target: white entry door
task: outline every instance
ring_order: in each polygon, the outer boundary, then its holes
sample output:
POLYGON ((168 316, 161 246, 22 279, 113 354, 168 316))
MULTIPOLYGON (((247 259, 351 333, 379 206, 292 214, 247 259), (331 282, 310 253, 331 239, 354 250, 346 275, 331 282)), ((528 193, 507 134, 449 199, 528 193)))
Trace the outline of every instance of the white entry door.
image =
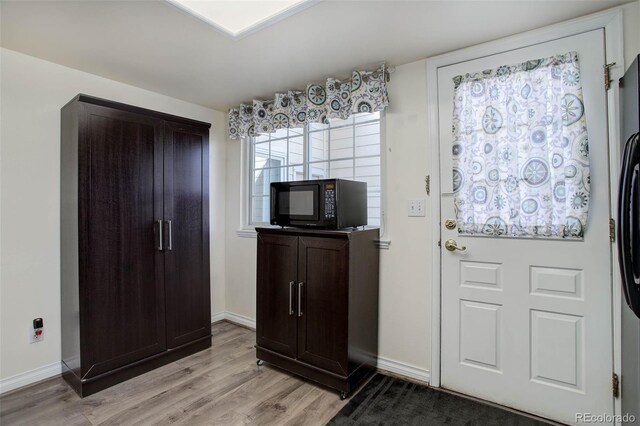
POLYGON ((576 413, 613 414, 612 377, 612 295, 609 226, 609 183, 606 97, 603 85, 603 66, 605 62, 605 30, 593 31, 444 67, 438 68, 438 85, 442 196, 441 222, 442 226, 441 386, 446 388, 562 422, 576 423, 576 413), (452 120, 454 85, 452 77, 565 53, 576 50, 579 59, 589 140, 591 171, 591 200, 586 232, 582 241, 531 239, 458 235, 458 231, 445 228, 446 219, 455 219, 452 177, 452 120), (466 250, 447 251, 444 243, 450 238, 466 250))

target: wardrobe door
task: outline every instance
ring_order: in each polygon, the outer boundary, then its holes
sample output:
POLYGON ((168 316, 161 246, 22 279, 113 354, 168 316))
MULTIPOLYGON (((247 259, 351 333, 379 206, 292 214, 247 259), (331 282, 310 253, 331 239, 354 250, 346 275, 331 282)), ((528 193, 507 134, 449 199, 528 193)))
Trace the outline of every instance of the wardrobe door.
POLYGON ((154 225, 162 216, 163 194, 163 121, 142 115, 85 103, 81 110, 79 146, 79 208, 80 306, 82 366, 82 378, 89 378, 166 350, 165 331, 164 267, 162 253, 158 251, 154 225))
POLYGON ((167 122, 165 122, 164 163, 164 186, 165 202, 164 207, 165 271, 167 319, 167 344, 170 349, 210 335, 211 331, 209 255, 209 224, 208 129, 167 122))

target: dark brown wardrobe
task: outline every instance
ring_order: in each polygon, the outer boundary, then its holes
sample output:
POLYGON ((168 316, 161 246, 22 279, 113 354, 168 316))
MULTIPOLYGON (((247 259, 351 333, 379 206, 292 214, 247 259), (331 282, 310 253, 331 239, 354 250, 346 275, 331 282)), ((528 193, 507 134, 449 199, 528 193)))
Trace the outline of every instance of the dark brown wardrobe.
POLYGON ((61 304, 63 376, 81 396, 86 396, 132 377, 210 346, 210 317, 208 145, 209 124, 83 95, 79 95, 61 109, 61 304))

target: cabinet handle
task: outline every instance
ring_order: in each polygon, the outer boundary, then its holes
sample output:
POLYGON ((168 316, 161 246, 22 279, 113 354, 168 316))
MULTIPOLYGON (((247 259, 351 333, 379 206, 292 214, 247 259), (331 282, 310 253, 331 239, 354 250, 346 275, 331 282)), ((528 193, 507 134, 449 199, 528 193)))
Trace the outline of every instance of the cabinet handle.
POLYGON ((298 317, 300 317, 303 315, 302 308, 302 296, 303 282, 299 282, 298 285, 298 317))
POLYGON ((168 246, 167 248, 170 252, 172 249, 172 222, 171 220, 167 220, 168 228, 168 246))
POLYGON ((157 220, 156 222, 158 226, 159 237, 158 240, 158 245, 157 247, 158 251, 162 251, 163 249, 163 227, 162 220, 157 220))
POLYGON ((290 281, 289 284, 289 314, 290 316, 294 314, 293 303, 293 290, 295 283, 294 281, 290 281))

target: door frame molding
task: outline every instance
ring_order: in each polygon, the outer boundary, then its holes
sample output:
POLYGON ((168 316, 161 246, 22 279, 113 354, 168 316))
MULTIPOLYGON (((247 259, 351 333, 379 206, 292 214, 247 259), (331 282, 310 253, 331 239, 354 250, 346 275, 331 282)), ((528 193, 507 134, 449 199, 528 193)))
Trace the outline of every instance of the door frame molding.
MULTIPOLYGON (((438 96, 438 68, 558 39, 597 29, 605 29, 605 47, 606 63, 617 63, 610 70, 612 83, 607 95, 610 190, 610 217, 615 217, 617 206, 615 190, 619 173, 619 158, 621 150, 619 112, 619 88, 615 82, 623 76, 625 68, 623 46, 623 7, 619 6, 611 9, 538 29, 433 57, 426 60, 428 125, 428 142, 431 158, 431 178, 433 193, 431 206, 433 218, 432 229, 432 297, 431 352, 430 385, 436 387, 441 386, 441 264, 441 195, 438 96)), ((612 288, 612 302, 613 372, 621 375, 621 335, 622 295, 617 255, 614 245, 611 242, 612 288)), ((615 398, 614 403, 615 413, 621 413, 621 398, 615 398)))

